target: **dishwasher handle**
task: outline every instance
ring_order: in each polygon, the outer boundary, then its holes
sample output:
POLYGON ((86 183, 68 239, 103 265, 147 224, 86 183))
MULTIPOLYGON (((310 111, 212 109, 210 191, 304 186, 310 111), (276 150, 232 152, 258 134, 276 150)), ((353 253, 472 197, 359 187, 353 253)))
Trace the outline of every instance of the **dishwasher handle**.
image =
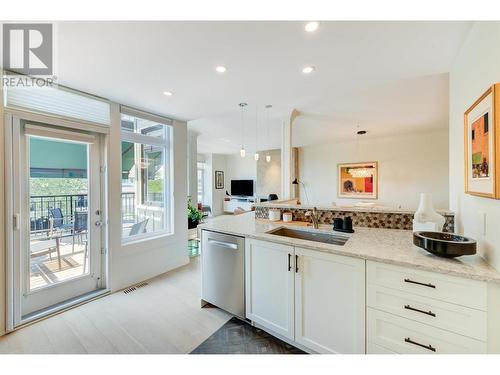
POLYGON ((224 247, 237 250, 238 249, 238 245, 233 243, 222 241, 216 240, 209 238, 208 241, 208 243, 210 243, 224 247))

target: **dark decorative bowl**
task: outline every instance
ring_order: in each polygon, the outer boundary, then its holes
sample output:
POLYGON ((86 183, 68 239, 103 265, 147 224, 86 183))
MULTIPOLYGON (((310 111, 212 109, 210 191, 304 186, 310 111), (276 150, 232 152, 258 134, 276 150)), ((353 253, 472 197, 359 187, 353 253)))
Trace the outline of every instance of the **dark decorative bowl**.
POLYGON ((440 232, 419 231, 413 233, 413 244, 422 248, 431 253, 441 257, 451 258, 466 255, 472 255, 476 254, 476 241, 472 239, 455 234, 440 232))

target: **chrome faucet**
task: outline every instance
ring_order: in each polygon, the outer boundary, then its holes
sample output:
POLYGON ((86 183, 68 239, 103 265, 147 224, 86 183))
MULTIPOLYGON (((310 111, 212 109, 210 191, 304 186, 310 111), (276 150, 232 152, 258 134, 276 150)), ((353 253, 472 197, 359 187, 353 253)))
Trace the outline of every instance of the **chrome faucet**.
POLYGON ((311 221, 315 230, 319 228, 319 215, 318 211, 316 207, 314 207, 312 211, 307 211, 305 214, 306 217, 311 217, 311 221))

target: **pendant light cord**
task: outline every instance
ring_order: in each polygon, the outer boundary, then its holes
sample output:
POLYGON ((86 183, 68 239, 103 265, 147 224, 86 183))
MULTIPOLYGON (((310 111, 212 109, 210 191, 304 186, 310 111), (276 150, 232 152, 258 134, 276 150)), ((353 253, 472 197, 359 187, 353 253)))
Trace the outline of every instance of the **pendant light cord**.
POLYGON ((242 149, 244 145, 244 122, 243 109, 243 105, 240 104, 241 110, 241 145, 242 149))

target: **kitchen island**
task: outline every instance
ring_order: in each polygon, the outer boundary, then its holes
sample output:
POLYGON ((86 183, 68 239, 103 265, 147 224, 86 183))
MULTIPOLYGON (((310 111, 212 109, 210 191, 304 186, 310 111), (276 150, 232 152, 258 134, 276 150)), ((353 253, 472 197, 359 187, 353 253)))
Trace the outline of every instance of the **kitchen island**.
MULTIPOLYGON (((321 225, 315 230, 304 222, 278 223, 256 218, 252 212, 235 216, 221 216, 199 226, 202 232, 202 264, 204 264, 204 248, 209 246, 206 239, 215 233, 244 242, 244 261, 241 267, 244 280, 245 319, 275 336, 312 353, 427 353, 500 353, 500 335, 494 333, 500 330, 500 274, 477 255, 450 259, 440 258, 413 245, 412 232, 407 230, 356 227, 353 234, 337 234, 348 241, 343 244, 332 244, 282 236, 270 233, 282 227, 303 231, 334 235, 331 225, 321 225)), ((217 248, 216 252, 234 253, 237 247, 229 248, 217 248)), ((225 297, 234 291, 230 287, 224 290, 225 297)), ((226 268, 224 272, 233 275, 235 270, 226 268)), ((202 272, 210 272, 206 266, 202 272)))
MULTIPOLYGON (((355 227, 355 233, 349 235, 349 239, 344 246, 333 245, 273 235, 267 232, 283 226, 295 227, 314 231, 311 226, 303 228, 302 222, 286 224, 281 223, 277 224, 264 219, 256 219, 253 211, 240 215, 225 215, 217 217, 204 224, 199 225, 198 229, 207 230, 289 245, 295 245, 319 251, 376 261, 408 267, 458 276, 483 281, 500 283, 500 273, 486 263, 479 255, 465 256, 453 259, 441 258, 431 254, 413 244, 411 231, 405 230, 355 227)), ((331 225, 320 225, 319 231, 333 233, 331 225)))

